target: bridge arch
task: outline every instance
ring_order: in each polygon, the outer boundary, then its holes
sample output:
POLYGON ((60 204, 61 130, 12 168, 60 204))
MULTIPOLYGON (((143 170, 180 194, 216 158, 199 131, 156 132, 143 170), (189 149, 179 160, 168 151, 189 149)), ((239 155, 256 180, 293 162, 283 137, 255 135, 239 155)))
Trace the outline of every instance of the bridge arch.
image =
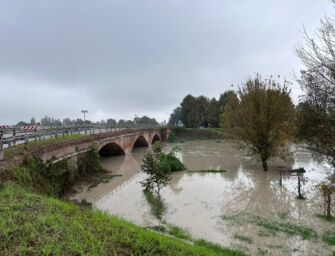
POLYGON ((124 149, 118 144, 114 142, 110 142, 100 148, 99 153, 102 156, 107 156, 120 155, 124 155, 126 154, 124 149))
POLYGON ((149 144, 146 138, 144 137, 146 136, 141 135, 137 137, 132 147, 132 149, 136 148, 137 147, 148 147, 149 145, 149 144))
POLYGON ((161 141, 161 137, 157 134, 155 134, 152 139, 151 142, 152 146, 156 141, 161 141))

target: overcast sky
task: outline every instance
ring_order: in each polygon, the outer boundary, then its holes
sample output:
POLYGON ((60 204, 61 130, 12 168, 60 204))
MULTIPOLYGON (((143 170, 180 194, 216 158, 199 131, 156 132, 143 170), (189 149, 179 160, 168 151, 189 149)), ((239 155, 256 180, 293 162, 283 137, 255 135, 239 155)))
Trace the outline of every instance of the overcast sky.
MULTIPOLYGON (((231 88, 231 84, 239 85, 247 78, 257 72, 263 75, 279 74, 293 81, 302 66, 294 53, 294 48, 303 38, 303 26, 312 33, 318 25, 321 17, 334 12, 333 5, 327 0, 158 0, 4 0, 0 0, 0 124, 11 124, 21 120, 29 120, 33 116, 39 119, 44 116, 79 118, 81 109, 88 109, 88 119, 95 120, 110 118, 133 118, 135 114, 139 116, 148 115, 156 118, 160 121, 168 119, 170 113, 181 101, 186 94, 203 95, 214 97, 231 88)), ((292 96, 296 102, 301 90, 295 82, 292 88, 292 96)))

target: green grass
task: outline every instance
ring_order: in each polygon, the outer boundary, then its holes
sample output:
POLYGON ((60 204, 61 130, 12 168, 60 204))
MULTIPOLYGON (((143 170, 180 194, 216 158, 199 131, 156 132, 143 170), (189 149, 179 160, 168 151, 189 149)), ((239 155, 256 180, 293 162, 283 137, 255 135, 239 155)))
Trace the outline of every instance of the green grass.
POLYGON ((243 255, 235 250, 213 248, 204 243, 197 242, 193 245, 178 239, 174 239, 134 225, 118 218, 85 207, 81 207, 58 199, 30 193, 17 186, 6 184, 2 184, 0 191, 0 250, 3 255, 123 255, 236 255, 243 255))
POLYGON ((273 220, 267 219, 262 217, 249 214, 236 214, 238 215, 227 216, 223 216, 224 220, 240 223, 244 223, 253 224, 260 227, 273 232, 282 232, 290 235, 294 235, 299 236, 303 239, 316 239, 318 236, 316 231, 309 227, 301 225, 288 222, 278 221, 274 219, 273 220))
POLYGON ((192 240, 192 238, 189 232, 186 231, 179 227, 172 225, 168 225, 169 228, 167 232, 168 234, 173 236, 177 238, 179 238, 185 240, 192 240))
POLYGON ((335 230, 330 230, 325 232, 324 232, 322 236, 322 240, 329 245, 333 246, 334 244, 335 246, 335 230))
POLYGON ((322 214, 315 214, 316 217, 320 218, 320 219, 325 221, 328 222, 335 222, 335 217, 333 216, 330 217, 330 218, 322 214))
MULTIPOLYGON (((152 229, 169 235, 175 237, 179 239, 185 240, 194 245, 206 248, 212 252, 214 254, 209 254, 212 255, 226 255, 226 253, 227 249, 222 247, 218 244, 207 241, 203 239, 194 239, 189 232, 178 227, 170 224, 166 224, 158 226, 153 227, 149 227, 152 229)), ((245 254, 239 251, 233 251, 233 255, 245 255, 245 254)))
POLYGON ((227 171, 223 169, 206 169, 204 170, 190 170, 187 172, 191 172, 206 173, 224 173, 227 171))
POLYGON ((252 239, 246 236, 242 235, 240 235, 236 234, 235 236, 234 234, 234 238, 235 238, 243 242, 245 242, 249 244, 252 244, 252 239))

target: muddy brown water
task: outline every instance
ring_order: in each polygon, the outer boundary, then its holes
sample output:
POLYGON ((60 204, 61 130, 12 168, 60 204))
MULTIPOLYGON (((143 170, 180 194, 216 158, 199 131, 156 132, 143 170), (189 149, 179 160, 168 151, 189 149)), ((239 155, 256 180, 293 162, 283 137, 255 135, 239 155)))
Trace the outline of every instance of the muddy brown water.
MULTIPOLYGON (((321 238, 324 231, 335 229, 335 224, 319 219, 314 215, 323 212, 322 198, 314 186, 326 177, 327 169, 313 161, 310 153, 304 145, 292 145, 294 160, 290 162, 286 162, 279 160, 269 161, 269 172, 262 171, 260 163, 255 162, 243 151, 239 150, 231 143, 223 141, 201 141, 178 144, 180 151, 178 155, 189 171, 213 168, 225 169, 226 173, 210 173, 182 172, 174 173, 170 184, 162 190, 161 196, 165 209, 161 218, 157 218, 153 213, 152 208, 144 196, 139 182, 145 178, 139 171, 143 156, 146 152, 146 148, 136 148, 132 155, 103 158, 103 166, 113 174, 122 174, 121 178, 117 176, 108 182, 89 189, 87 185, 81 184, 79 193, 75 194, 72 199, 81 200, 85 199, 95 207, 112 215, 116 215, 134 223, 144 226, 156 226, 163 222, 180 227, 186 230, 196 239, 205 239, 226 246, 239 249, 251 255, 331 255, 335 248, 324 243, 321 238), (307 239, 281 232, 274 233, 248 220, 250 216, 256 216, 278 222, 288 222, 312 228, 318 233, 318 238, 307 239), (306 200, 297 200, 297 177, 284 176, 282 186, 279 186, 279 168, 286 170, 303 166, 307 171, 304 176, 308 179, 303 187, 306 200), (236 221, 232 217, 241 216, 247 216, 247 221, 236 221), (222 218, 229 215, 229 220, 222 218)), ((164 149, 169 150, 173 145, 167 144, 164 149)))

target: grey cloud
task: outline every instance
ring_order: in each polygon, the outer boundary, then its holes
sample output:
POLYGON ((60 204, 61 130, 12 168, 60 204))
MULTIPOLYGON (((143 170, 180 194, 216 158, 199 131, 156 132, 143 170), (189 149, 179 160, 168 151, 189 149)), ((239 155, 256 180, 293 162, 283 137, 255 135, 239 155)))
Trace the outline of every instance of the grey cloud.
MULTIPOLYGON (((187 93, 217 96, 233 84, 238 84, 257 71, 265 75, 276 74, 292 78, 292 72, 298 72, 301 66, 293 51, 294 46, 302 39, 303 24, 311 31, 318 25, 319 18, 325 13, 333 11, 331 4, 326 0, 288 1, 245 0, 229 1, 172 0, 168 1, 144 0, 138 1, 118 0, 74 0, 70 1, 66 0, 0 0, 0 90, 17 96, 7 97, 0 102, 0 122, 14 122, 20 119, 28 119, 33 115, 39 117, 46 114, 61 117, 77 117, 81 108, 89 108, 91 118, 96 119, 110 117, 123 118, 131 118, 135 115, 150 114, 161 120, 168 118, 168 114, 181 100, 187 93)), ((293 95, 296 99, 300 92, 298 86, 294 84, 293 95)))

